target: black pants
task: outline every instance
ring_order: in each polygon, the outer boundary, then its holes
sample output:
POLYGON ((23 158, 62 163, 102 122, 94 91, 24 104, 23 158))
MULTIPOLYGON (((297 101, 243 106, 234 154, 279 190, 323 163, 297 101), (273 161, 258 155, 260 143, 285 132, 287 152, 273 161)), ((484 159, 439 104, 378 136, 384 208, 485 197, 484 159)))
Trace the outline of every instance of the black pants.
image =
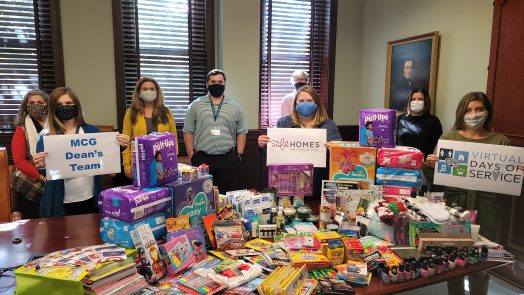
POLYGON ((240 160, 234 148, 224 155, 210 155, 204 152, 200 151, 195 152, 191 159, 192 166, 198 166, 203 163, 209 165, 210 174, 213 176, 213 184, 218 187, 221 194, 224 194, 228 191, 233 190, 233 186, 237 169, 239 165, 240 160))
POLYGON ((18 211, 22 214, 22 218, 25 219, 31 219, 40 218, 39 213, 40 204, 39 202, 35 202, 28 199, 17 191, 15 191, 17 203, 16 207, 14 211, 18 211))
POLYGON ((66 216, 73 215, 77 215, 94 213, 98 213, 99 211, 98 207, 95 206, 93 198, 84 201, 69 203, 64 203, 64 207, 65 213, 66 216))

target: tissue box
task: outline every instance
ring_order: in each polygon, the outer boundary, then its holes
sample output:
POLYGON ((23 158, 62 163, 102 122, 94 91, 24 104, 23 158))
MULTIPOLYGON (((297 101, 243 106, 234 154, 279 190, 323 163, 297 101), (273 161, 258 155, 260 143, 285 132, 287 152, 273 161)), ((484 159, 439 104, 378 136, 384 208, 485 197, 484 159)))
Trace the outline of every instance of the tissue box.
POLYGON ((143 224, 149 224, 150 227, 156 240, 160 240, 166 233, 165 213, 159 213, 139 221, 130 223, 106 217, 101 219, 100 224, 100 229, 101 237, 104 242, 118 245, 127 248, 134 248, 134 244, 130 235, 130 231, 143 224))
POLYGON ((141 189, 131 185, 109 189, 101 192, 99 202, 101 215, 104 217, 109 217, 128 222, 133 222, 142 218, 147 217, 162 212, 171 210, 171 193, 169 189, 164 187, 160 188, 141 189))
POLYGON ((268 187, 276 187, 278 196, 296 196, 294 195, 308 196, 312 195, 313 164, 309 163, 299 163, 295 164, 268 164, 268 187))
POLYGON ((333 144, 330 152, 329 175, 330 180, 342 180, 346 179, 357 180, 370 180, 371 183, 374 183, 375 175, 376 153, 376 148, 372 147, 362 147, 358 145, 358 142, 344 142, 340 141, 333 144))
POLYGON ((191 181, 183 181, 180 179, 176 181, 165 184, 172 191, 172 216, 177 217, 183 215, 187 215, 190 221, 191 227, 194 227, 201 223, 201 217, 205 216, 214 211, 213 179, 212 175, 208 175, 203 177, 195 179, 191 181))
POLYGON ((360 111, 359 132, 359 144, 362 146, 389 147, 395 147, 395 141, 394 134, 396 122, 396 111, 391 109, 365 109, 360 111))
POLYGON ((382 185, 402 186, 413 187, 418 187, 421 183, 421 175, 420 171, 416 170, 405 169, 397 168, 381 167, 377 169, 376 179, 376 183, 382 185))
POLYGON ((403 146, 397 146, 394 148, 379 148, 377 156, 378 164, 385 167, 404 168, 419 169, 422 167, 424 160, 424 156, 422 152, 416 148, 403 146))
POLYGON ((141 187, 153 187, 176 180, 178 176, 177 148, 176 143, 176 135, 171 133, 152 133, 148 135, 136 137, 131 141, 132 159, 134 170, 134 185, 141 187))

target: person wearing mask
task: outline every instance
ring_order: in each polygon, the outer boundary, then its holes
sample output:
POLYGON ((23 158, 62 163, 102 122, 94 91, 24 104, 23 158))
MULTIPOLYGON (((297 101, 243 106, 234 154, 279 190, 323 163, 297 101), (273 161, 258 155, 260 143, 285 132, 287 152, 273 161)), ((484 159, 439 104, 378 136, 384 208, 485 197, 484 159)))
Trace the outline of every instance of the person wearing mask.
MULTIPOLYGON (((172 133, 176 136, 177 132, 173 116, 169 108, 164 105, 164 95, 157 81, 151 78, 143 77, 137 82, 132 95, 132 101, 131 105, 127 110, 124 118, 122 133, 128 136, 132 139, 138 136, 143 136, 155 132, 168 132, 172 133)), ((131 148, 127 147, 122 153, 124 172, 129 179, 133 179, 132 156, 131 148)), ((178 153, 178 140, 177 142, 177 155, 178 153)))
MULTIPOLYGON (((326 147, 329 149, 333 141, 343 140, 334 121, 329 118, 325 109, 320 101, 320 97, 315 89, 312 86, 306 85, 299 88, 295 96, 292 114, 281 118, 277 121, 276 128, 319 128, 326 129, 327 133, 327 139, 326 147)), ((329 180, 329 170, 327 166, 326 168, 314 168, 313 177, 313 198, 320 200, 322 180, 329 180)), ((271 139, 266 135, 260 135, 258 138, 258 146, 260 151, 264 150, 271 139)), ((326 161, 329 163, 328 155, 326 155, 326 161)))
MULTIPOLYGON (((455 123, 452 129, 440 137, 441 139, 468 142, 501 145, 510 145, 509 139, 505 136, 499 133, 493 132, 491 125, 493 114, 492 106, 486 94, 479 92, 470 92, 463 97, 458 104, 456 111, 455 123)), ((445 187, 444 194, 447 206, 478 210, 477 222, 480 226, 480 234, 492 241, 500 243, 501 221, 502 215, 501 208, 498 202, 499 194, 495 193, 469 190, 451 187, 445 187)), ((489 277, 486 271, 482 271, 469 276, 470 294, 487 294, 489 282, 489 277)), ((460 277, 448 280, 448 290, 449 294, 464 294, 464 278, 460 277)), ((428 178, 432 179, 434 175, 434 168, 438 158, 436 152, 427 156, 425 165, 423 166, 424 173, 428 178)))
MULTIPOLYGON (((100 174, 95 176, 89 176, 55 180, 47 180, 42 198, 40 204, 40 217, 43 218, 68 215, 72 215, 92 213, 98 212, 98 195, 102 188, 102 182, 100 174)), ((98 128, 85 122, 84 115, 78 98, 71 88, 67 87, 59 87, 52 91, 49 97, 49 104, 48 127, 42 131, 36 147, 37 154, 34 157, 35 166, 40 169, 42 174, 45 173, 45 158, 48 154, 45 150, 43 138, 45 136, 94 133, 100 132, 98 128)), ((117 139, 121 146, 127 147, 130 141, 128 135, 118 134, 117 139)))
POLYGON ((16 195, 16 201, 17 203, 15 211, 19 211, 24 219, 28 219, 39 218, 39 212, 40 200, 43 194, 46 177, 40 174, 34 164, 33 159, 36 153, 38 135, 46 125, 48 113, 48 95, 41 90, 35 89, 26 93, 22 100, 15 123, 16 129, 12 139, 11 146, 13 160, 15 168, 12 186, 16 195))
POLYGON ((246 141, 246 135, 248 131, 240 105, 234 100, 224 95, 226 84, 226 75, 222 70, 214 69, 207 74, 207 82, 208 94, 194 100, 189 106, 183 129, 185 146, 189 157, 193 166, 198 166, 203 163, 208 164, 214 184, 218 186, 220 193, 224 194, 232 189, 236 172, 243 155, 246 141))
POLYGON ((426 89, 414 88, 407 96, 403 114, 397 117, 396 132, 396 144, 398 145, 414 147, 420 150, 426 157, 433 152, 442 133, 442 126, 440 120, 435 116, 430 114, 431 106, 431 100, 429 94, 426 89))
POLYGON ((290 83, 294 86, 294 91, 284 96, 281 107, 281 116, 284 117, 292 114, 296 93, 299 88, 309 83, 309 76, 307 72, 303 70, 295 70, 290 78, 290 83))

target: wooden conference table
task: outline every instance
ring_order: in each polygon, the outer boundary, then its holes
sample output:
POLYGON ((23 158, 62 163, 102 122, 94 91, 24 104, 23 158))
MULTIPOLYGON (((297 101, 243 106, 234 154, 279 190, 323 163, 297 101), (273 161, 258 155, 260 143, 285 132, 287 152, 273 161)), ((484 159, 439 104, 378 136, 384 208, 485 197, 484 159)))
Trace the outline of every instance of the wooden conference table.
MULTIPOLYGON (((95 245, 103 243, 100 237, 99 228, 100 214, 88 214, 54 218, 23 220, 15 222, 0 224, 0 268, 9 267, 25 264, 31 256, 42 255, 55 251, 74 247, 95 245), (22 238, 21 243, 13 243, 14 238, 22 238)), ((380 278, 374 276, 369 287, 355 287, 357 294, 391 294, 411 290, 449 280, 454 277, 462 276, 503 265, 499 262, 484 262, 447 272, 428 279, 420 278, 402 283, 388 284, 383 284, 380 278)), ((16 289, 14 274, 8 271, 0 279, 0 294, 12 294, 16 289)))

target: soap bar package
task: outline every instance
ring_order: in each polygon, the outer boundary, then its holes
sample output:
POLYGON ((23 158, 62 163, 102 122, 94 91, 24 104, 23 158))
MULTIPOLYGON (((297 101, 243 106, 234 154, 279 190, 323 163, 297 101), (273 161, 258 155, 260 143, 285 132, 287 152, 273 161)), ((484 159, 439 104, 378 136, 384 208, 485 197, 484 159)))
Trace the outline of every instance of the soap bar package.
POLYGON ((416 148, 404 146, 397 146, 393 148, 379 148, 377 156, 379 165, 384 167, 403 168, 420 169, 424 161, 424 156, 422 152, 416 148))
POLYGON ((110 217, 127 222, 131 222, 162 212, 168 212, 171 208, 171 193, 169 189, 165 187, 141 189, 131 185, 108 189, 101 192, 99 202, 101 215, 104 217, 110 217))
POLYGON ((374 183, 375 177, 376 153, 376 148, 359 146, 357 142, 351 142, 337 141, 333 143, 330 152, 329 177, 330 180, 343 180, 347 179, 352 180, 368 180, 372 183, 374 183))
POLYGON ((278 196, 293 196, 297 195, 306 196, 310 196, 312 193, 313 169, 313 164, 309 163, 299 163, 295 164, 272 164, 268 165, 268 187, 276 187, 278 196))
POLYGON ((130 231, 143 224, 149 224, 150 227, 156 240, 160 240, 166 233, 165 213, 159 213, 136 222, 130 223, 107 217, 101 219, 100 224, 100 231, 101 237, 104 242, 118 245, 127 248, 134 248, 134 244, 130 235, 130 231))
POLYGON ((380 185, 404 186, 409 187, 417 187, 421 185, 421 174, 419 170, 404 169, 400 168, 381 167, 377 169, 376 179, 376 183, 380 185))
POLYGON ((359 132, 359 142, 361 146, 390 147, 395 147, 395 141, 394 134, 396 122, 396 111, 391 109, 365 109, 360 111, 359 132))
POLYGON ((176 180, 178 176, 177 146, 176 135, 171 133, 152 133, 148 135, 136 137, 132 139, 132 159, 135 177, 134 178, 134 185, 140 187, 153 187, 176 180))
POLYGON ((172 192, 173 199, 172 208, 172 217, 178 217, 184 215, 188 215, 191 227, 194 227, 201 224, 201 217, 205 216, 214 211, 215 206, 214 202, 213 183, 213 178, 211 175, 207 175, 190 181, 183 181, 179 179, 176 181, 165 184, 172 192))

